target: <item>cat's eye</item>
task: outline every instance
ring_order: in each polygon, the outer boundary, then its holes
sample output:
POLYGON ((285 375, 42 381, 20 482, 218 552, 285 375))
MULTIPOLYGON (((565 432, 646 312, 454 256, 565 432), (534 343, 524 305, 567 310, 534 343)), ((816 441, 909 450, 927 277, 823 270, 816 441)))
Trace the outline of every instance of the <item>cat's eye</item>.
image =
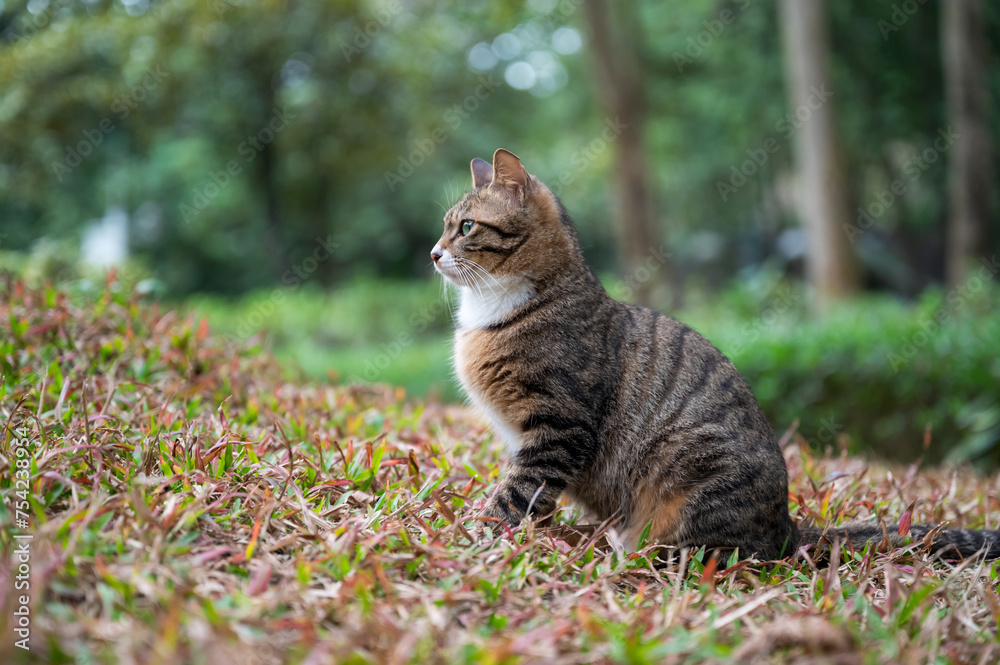
POLYGON ((474 220, 463 220, 461 228, 461 232, 463 236, 468 235, 471 231, 474 225, 474 220))

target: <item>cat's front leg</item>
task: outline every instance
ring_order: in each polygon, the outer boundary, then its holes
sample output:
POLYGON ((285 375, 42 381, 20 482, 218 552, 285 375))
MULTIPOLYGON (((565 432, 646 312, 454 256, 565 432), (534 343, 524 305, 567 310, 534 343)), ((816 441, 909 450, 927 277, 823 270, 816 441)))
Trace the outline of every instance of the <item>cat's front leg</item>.
POLYGON ((482 515, 486 519, 486 525, 496 533, 504 532, 501 522, 512 528, 517 526, 527 515, 542 516, 552 513, 565 484, 554 478, 546 478, 514 464, 503 479, 484 509, 482 515))
POLYGON ((579 470, 579 465, 547 446, 535 446, 521 448, 512 465, 484 509, 482 516, 490 519, 486 523, 495 533, 502 529, 500 521, 511 527, 517 526, 527 515, 544 516, 554 511, 559 497, 579 470))

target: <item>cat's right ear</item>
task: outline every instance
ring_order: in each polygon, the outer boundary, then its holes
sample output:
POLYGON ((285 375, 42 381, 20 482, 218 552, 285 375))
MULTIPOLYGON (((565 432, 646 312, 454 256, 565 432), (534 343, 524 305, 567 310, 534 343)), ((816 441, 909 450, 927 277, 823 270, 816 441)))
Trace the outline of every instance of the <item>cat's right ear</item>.
POLYGON ((503 192, 510 196, 518 205, 523 205, 530 186, 530 177, 520 162, 518 157, 506 149, 500 148, 495 151, 493 158, 493 179, 490 187, 503 192))
POLYGON ((491 164, 479 158, 474 158, 471 162, 471 169, 473 180, 473 186, 477 188, 488 184, 492 181, 494 172, 491 164))

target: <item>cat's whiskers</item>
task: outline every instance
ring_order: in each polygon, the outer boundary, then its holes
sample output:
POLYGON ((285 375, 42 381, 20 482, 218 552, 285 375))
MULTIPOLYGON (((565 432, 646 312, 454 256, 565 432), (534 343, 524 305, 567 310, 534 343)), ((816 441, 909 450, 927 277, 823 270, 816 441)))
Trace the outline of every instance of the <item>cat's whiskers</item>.
POLYGON ((446 280, 442 280, 445 282, 444 294, 444 298, 448 312, 452 322, 457 322, 458 318, 458 312, 454 295, 454 285, 446 280))
POLYGON ((454 286, 451 282, 442 275, 440 275, 441 279, 440 281, 441 285, 440 296, 441 300, 444 304, 452 321, 457 321, 457 313, 450 288, 454 286))
POLYGON ((474 281, 479 282, 478 276, 472 269, 471 262, 467 259, 460 257, 454 257, 456 264, 460 266, 464 269, 466 273, 472 277, 474 281))
MULTIPOLYGON (((491 294, 495 300, 501 300, 492 286, 488 282, 484 282, 479 278, 477 273, 473 270, 473 266, 481 270, 485 273, 486 271, 480 266, 470 260, 462 258, 460 261, 462 266, 473 279, 481 301, 485 301, 485 295, 480 287, 484 286, 490 290, 491 294)), ((509 296, 507 290, 500 285, 505 294, 509 296)), ((493 276, 486 274, 491 278, 493 276)))
POLYGON ((461 286, 468 288, 472 288, 476 287, 476 281, 475 276, 469 269, 456 259, 454 265, 459 274, 459 277, 462 283, 461 286))
POLYGON ((505 295, 510 295, 508 291, 498 279, 479 264, 472 260, 463 258, 461 260, 471 267, 477 269, 485 276, 491 280, 504 291, 505 295))
MULTIPOLYGON (((828 527, 798 528, 788 512, 788 468, 774 433, 751 391, 734 366, 709 341, 673 318, 612 300, 596 279, 591 279, 572 224, 550 190, 536 184, 515 155, 502 149, 495 151, 493 167, 479 159, 470 164, 476 189, 446 215, 438 268, 450 283, 460 287, 454 350, 455 371, 470 400, 489 421, 511 456, 510 467, 482 510, 483 517, 499 520, 500 532, 517 527, 527 515, 553 513, 565 493, 602 521, 595 535, 607 534, 615 551, 636 550, 640 541, 681 548, 713 550, 725 558, 735 555, 767 560, 798 555, 800 544, 828 554, 828 527), (464 240, 476 219, 489 219, 500 237, 520 236, 520 243, 508 251, 493 245, 492 251, 520 258, 495 275, 473 260, 453 256, 455 251, 476 255, 476 242, 464 240), (536 281, 523 271, 508 272, 517 264, 566 278, 538 281, 545 294, 536 293, 536 281), (496 217, 496 192, 522 205, 496 217), (531 240, 520 224, 543 231, 549 238, 531 240)), ((941 556, 1000 556, 1000 530, 942 532, 932 547, 941 556)), ((893 548, 903 545, 902 535, 889 538, 884 526, 856 523, 836 527, 833 536, 859 550, 887 539, 893 548)), ((930 540, 939 527, 912 525, 910 536, 930 540)))
MULTIPOLYGON (((456 263, 461 269, 469 285, 475 289, 479 297, 480 301, 485 301, 485 295, 483 292, 482 287, 484 284, 478 277, 474 271, 465 263, 456 263)), ((496 297, 495 293, 489 285, 485 284, 491 290, 491 294, 496 297)))
MULTIPOLYGON (((498 295, 496 291, 491 284, 482 280, 476 272, 467 263, 463 267, 474 279, 480 302, 486 302, 486 298, 482 288, 484 286, 489 290, 494 302, 500 302, 504 300, 504 298, 498 295)), ((504 295, 509 297, 507 290, 500 285, 502 290, 504 291, 504 295)))
MULTIPOLYGON (((479 275, 486 277, 493 281, 504 293, 504 295, 510 295, 504 285, 479 264, 472 260, 462 258, 461 261, 472 273, 476 275, 477 281, 479 281, 479 275)), ((497 297, 496 291, 493 290, 493 286, 487 282, 479 282, 487 287, 493 295, 494 298, 497 297)))

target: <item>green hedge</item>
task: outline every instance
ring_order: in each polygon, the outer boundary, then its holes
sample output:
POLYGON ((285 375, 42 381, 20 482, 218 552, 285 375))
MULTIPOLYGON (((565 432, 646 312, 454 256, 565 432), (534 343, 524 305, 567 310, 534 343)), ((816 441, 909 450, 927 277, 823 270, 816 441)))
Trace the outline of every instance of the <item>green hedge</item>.
POLYGON ((974 462, 986 468, 995 468, 1000 461, 1000 294, 986 283, 977 288, 974 281, 950 292, 927 291, 917 304, 905 305, 888 297, 872 297, 843 305, 821 319, 811 320, 793 306, 781 315, 785 298, 773 298, 757 317, 737 325, 724 323, 707 332, 746 377, 777 431, 799 420, 798 432, 816 446, 835 445, 834 436, 841 431, 849 434, 852 451, 870 451, 884 458, 910 461, 921 455, 927 425, 931 426, 931 443, 925 457, 928 461, 974 462))

